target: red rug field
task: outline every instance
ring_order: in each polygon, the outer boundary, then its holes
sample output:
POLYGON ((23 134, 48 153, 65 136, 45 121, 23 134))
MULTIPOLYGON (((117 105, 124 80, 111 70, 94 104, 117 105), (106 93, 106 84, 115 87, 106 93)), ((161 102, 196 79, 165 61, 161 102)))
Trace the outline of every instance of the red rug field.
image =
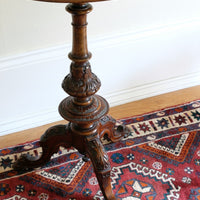
MULTIPOLYGON (((108 153, 111 166, 112 186, 116 197, 122 200, 200 200, 200 101, 195 101, 187 104, 177 106, 142 115, 119 120, 120 123, 126 124, 132 131, 129 136, 120 142, 112 144, 106 144, 105 147, 108 153)), ((41 150, 37 141, 33 141, 28 143, 11 147, 0 149, 0 200, 87 200, 104 200, 90 162, 82 162, 82 156, 74 149, 61 149, 58 153, 53 156, 51 161, 41 168, 29 172, 15 171, 12 169, 12 165, 21 154, 28 153, 34 155, 40 154, 41 150)))

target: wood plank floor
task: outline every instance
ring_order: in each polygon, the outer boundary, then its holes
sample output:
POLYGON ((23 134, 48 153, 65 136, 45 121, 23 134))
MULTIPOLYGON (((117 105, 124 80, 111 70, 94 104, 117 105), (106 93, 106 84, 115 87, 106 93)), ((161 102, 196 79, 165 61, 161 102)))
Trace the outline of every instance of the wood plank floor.
MULTIPOLYGON (((111 108, 109 114, 111 114, 114 118, 118 119, 131 116, 138 115, 152 111, 158 110, 164 108, 188 102, 195 100, 200 99, 200 86, 197 86, 189 88, 169 93, 141 100, 118 106, 111 108)), ((42 134, 44 133, 47 128, 52 126, 53 125, 66 123, 67 122, 63 120, 63 121, 58 122, 27 130, 3 136, 0 137, 0 148, 8 147, 9 146, 13 146, 17 144, 23 143, 37 139, 39 139, 42 134)))

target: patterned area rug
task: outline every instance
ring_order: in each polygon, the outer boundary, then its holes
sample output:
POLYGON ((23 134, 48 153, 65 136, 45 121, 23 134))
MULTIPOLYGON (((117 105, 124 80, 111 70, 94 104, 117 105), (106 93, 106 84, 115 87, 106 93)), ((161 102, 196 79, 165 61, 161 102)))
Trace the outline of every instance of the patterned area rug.
MULTIPOLYGON (((112 168, 112 185, 115 195, 122 200, 200 200, 200 194, 200 101, 196 101, 187 104, 169 108, 139 116, 119 120, 119 122, 127 125, 132 131, 129 137, 117 143, 105 145, 112 168)), ((8 148, 0 149, 0 200, 80 200, 84 199, 91 200, 104 200, 90 162, 83 162, 79 153, 74 149, 61 149, 58 153, 53 156, 51 161, 41 168, 26 173, 12 170, 12 165, 21 154, 28 153, 33 155, 37 155, 41 153, 41 149, 38 144, 38 141, 28 143, 8 148)))

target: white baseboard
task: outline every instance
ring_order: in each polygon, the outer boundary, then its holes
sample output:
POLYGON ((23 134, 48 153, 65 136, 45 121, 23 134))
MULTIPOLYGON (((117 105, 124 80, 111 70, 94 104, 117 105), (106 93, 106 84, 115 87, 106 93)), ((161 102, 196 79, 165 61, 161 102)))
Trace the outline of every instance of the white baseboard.
MULTIPOLYGON (((121 81, 120 77, 122 72, 128 77, 129 73, 133 73, 133 80, 136 79, 135 83, 131 80, 126 79, 122 82, 130 81, 130 84, 127 84, 120 88, 111 87, 108 79, 106 83, 103 83, 105 88, 109 86, 109 91, 104 90, 101 94, 103 96, 107 99, 111 107, 114 106, 145 98, 193 86, 200 84, 200 63, 196 63, 192 66, 193 68, 189 74, 186 68, 184 73, 178 74, 172 76, 168 75, 161 80, 151 80, 153 79, 146 80, 145 84, 139 81, 137 83, 137 70, 134 71, 135 66, 140 65, 139 61, 135 64, 130 63, 129 70, 132 69, 133 71, 122 71, 121 64, 116 61, 115 62, 111 60, 108 66, 114 65, 112 70, 115 70, 115 76, 117 80, 121 81)), ((54 73, 53 68, 56 63, 61 60, 66 60, 66 56, 70 49, 70 45, 64 45, 56 47, 32 52, 8 58, 0 58, 0 77, 6 74, 7 76, 4 80, 5 82, 0 83, 0 90, 6 87, 6 81, 8 82, 13 81, 13 85, 18 79, 18 77, 10 79, 9 74, 16 74, 19 69, 22 74, 21 80, 23 78, 23 69, 34 70, 35 68, 43 70, 45 66, 54 66, 51 68, 46 68, 54 73)), ((98 39, 90 41, 90 47, 105 55, 109 53, 109 58, 115 58, 115 50, 120 49, 124 46, 128 46, 128 49, 132 50, 125 52, 126 57, 130 57, 131 61, 134 43, 145 39, 151 41, 154 36, 163 34, 163 38, 165 38, 166 31, 178 32, 178 29, 189 29, 196 27, 200 24, 200 21, 190 21, 173 24, 162 27, 157 27, 139 32, 130 32, 98 39), (112 55, 112 49, 114 52, 112 55)), ((31 112, 29 113, 22 107, 22 114, 16 116, 11 112, 12 119, 4 120, 4 112, 0 118, 0 136, 39 126, 57 121, 62 120, 57 110, 58 104, 49 104, 49 108, 44 110, 41 104, 38 108, 32 109, 36 112, 31 112), (28 113, 24 115, 23 113, 28 113)), ((107 70, 106 65, 104 68, 104 64, 100 63, 96 68, 96 70, 101 69, 99 72, 107 70)), ((7 99, 13 98, 12 91, 9 91, 3 95, 7 95, 7 99)), ((146 66, 143 62, 144 74, 148 66, 148 60, 146 66)), ((59 69, 66 69, 65 62, 59 69)), ((27 88, 24 86, 24 95, 27 95, 27 88)), ((29 104, 34 106, 34 101, 30 99, 29 104)), ((5 101, 1 106, 4 107, 8 106, 5 101)), ((21 101, 22 97, 14 99, 16 101, 21 101)), ((45 80, 48 81, 48 71, 47 73, 45 80)), ((47 96, 47 99, 54 98, 51 96, 47 96)), ((156 69, 151 73, 157 73, 156 69)), ((40 94, 45 93, 41 89, 40 94)), ((145 49, 145 42, 142 47, 145 49)), ((152 64, 156 65, 156 61, 152 64)), ((41 81, 38 77, 37 81, 41 81)), ((52 86, 56 83, 52 82, 52 86)), ((158 62, 158 67, 161 65, 158 62)), ((37 73, 44 73, 42 71, 37 73)), ((23 87, 22 89, 22 95, 23 93, 23 87)), ((38 95, 38 93, 33 95, 38 95)))
POLYGON ((190 87, 200 85, 200 71, 195 73, 182 76, 176 77, 169 79, 156 82, 154 82, 144 85, 139 86, 132 88, 131 88, 108 95, 103 96, 108 100, 108 101, 111 107, 116 106, 134 101, 139 100, 146 98, 151 97, 162 94, 190 87))

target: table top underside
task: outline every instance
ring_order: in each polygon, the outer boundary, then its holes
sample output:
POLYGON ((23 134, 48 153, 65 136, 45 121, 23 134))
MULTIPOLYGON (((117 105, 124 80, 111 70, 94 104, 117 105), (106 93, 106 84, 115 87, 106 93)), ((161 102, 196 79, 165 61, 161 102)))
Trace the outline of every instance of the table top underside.
POLYGON ((36 1, 45 2, 60 3, 81 3, 94 2, 103 1, 107 1, 105 0, 34 0, 36 1))

